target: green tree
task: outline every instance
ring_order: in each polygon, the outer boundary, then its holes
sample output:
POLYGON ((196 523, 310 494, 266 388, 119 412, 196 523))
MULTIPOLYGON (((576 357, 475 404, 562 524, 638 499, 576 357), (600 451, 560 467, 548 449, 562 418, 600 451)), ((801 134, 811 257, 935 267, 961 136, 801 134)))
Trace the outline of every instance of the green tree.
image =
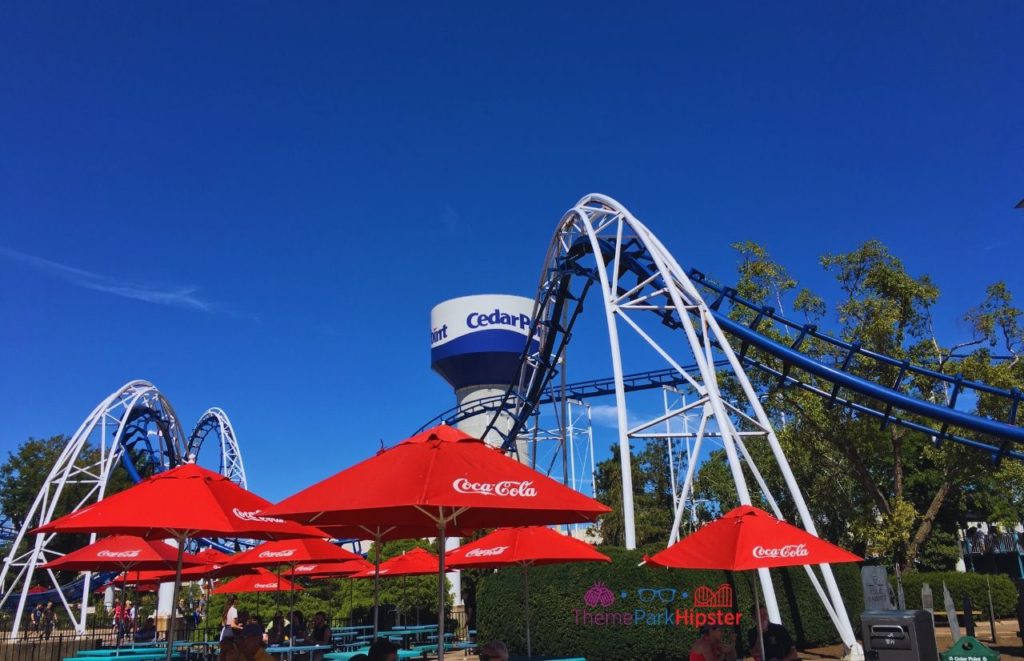
MULTIPOLYGON (((672 486, 669 481, 668 454, 666 443, 659 441, 647 442, 641 451, 633 455, 632 468, 635 526, 638 545, 664 542, 673 521, 672 486)), ((596 496, 599 501, 611 507, 613 511, 599 518, 595 533, 600 536, 602 544, 624 546, 625 531, 622 513, 621 467, 618 444, 612 447, 612 457, 599 463, 595 472, 596 496)))
MULTIPOLYGON (((1020 466, 1007 464, 994 471, 986 456, 949 442, 936 449, 928 436, 894 425, 885 426, 799 389, 781 386, 778 380, 753 370, 749 375, 763 393, 778 436, 822 532, 827 537, 875 555, 889 557, 904 565, 913 560, 932 566, 947 566, 957 557, 953 541, 960 513, 969 507, 998 517, 1020 518, 1024 492, 1020 466)), ((835 277, 842 295, 834 309, 840 337, 869 349, 1005 388, 1022 387, 1024 374, 1019 356, 1024 339, 1020 315, 1004 282, 989 287, 981 304, 963 315, 971 329, 971 338, 945 348, 932 331, 932 309, 940 294, 928 275, 912 276, 881 242, 868 241, 849 253, 823 256, 821 265, 835 277), (1007 360, 992 360, 993 349, 1009 355, 1007 360)), ((826 317, 824 300, 803 288, 757 244, 746 242, 733 245, 740 254, 738 292, 746 299, 775 308, 775 317, 786 315, 784 300, 794 293, 792 312, 811 323, 826 317)), ((720 452, 699 473, 697 496, 721 500, 726 507, 736 501, 731 479, 720 452)), ((747 446, 787 516, 795 513, 765 445, 750 440, 747 446)), ((863 377, 882 383, 894 383, 898 368, 856 359, 849 368, 863 377)), ((903 385, 915 395, 946 404, 951 392, 920 378, 903 385)), ((843 359, 841 350, 810 338, 800 348, 827 363, 843 359)), ((978 399, 976 412, 1004 419, 1008 413, 1005 399, 982 395, 978 399)), ((789 332, 768 322, 757 329, 782 342, 789 332)), ((754 312, 737 307, 729 313, 739 321, 750 322, 754 312)), ((832 385, 801 373, 799 378, 829 393, 832 385)), ((877 404, 842 390, 840 397, 877 408, 877 404)), ((758 359, 781 370, 785 368, 779 361, 750 349, 758 359)), ((723 387, 736 393, 728 375, 723 375, 723 387)))

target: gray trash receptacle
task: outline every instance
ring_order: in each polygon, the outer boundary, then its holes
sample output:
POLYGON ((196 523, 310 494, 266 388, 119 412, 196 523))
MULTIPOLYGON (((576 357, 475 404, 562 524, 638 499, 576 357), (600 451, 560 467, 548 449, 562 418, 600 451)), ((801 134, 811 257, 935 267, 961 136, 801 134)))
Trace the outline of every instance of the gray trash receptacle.
POLYGON ((868 661, 938 661, 938 652, 935 640, 934 625, 932 614, 924 610, 912 611, 866 611, 862 613, 863 644, 868 661))

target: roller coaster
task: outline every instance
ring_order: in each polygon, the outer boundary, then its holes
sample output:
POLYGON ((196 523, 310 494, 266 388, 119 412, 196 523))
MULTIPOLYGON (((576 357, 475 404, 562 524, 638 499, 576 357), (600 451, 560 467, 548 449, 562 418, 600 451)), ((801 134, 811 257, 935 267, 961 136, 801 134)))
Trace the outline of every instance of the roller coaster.
MULTIPOLYGON (((723 447, 741 504, 751 503, 744 465, 778 518, 782 512, 746 446, 763 441, 770 449, 804 528, 815 535, 816 527, 759 397, 770 387, 799 389, 823 397, 829 407, 844 407, 855 415, 878 419, 880 426, 898 425, 927 434, 937 446, 948 441, 983 452, 997 463, 1005 458, 1024 459, 1016 444, 1024 442, 1024 430, 1017 421, 1021 390, 1005 390, 878 353, 869 348, 821 333, 815 325, 794 323, 772 309, 741 298, 734 289, 719 286, 698 270, 685 271, 657 237, 622 205, 606 195, 586 195, 564 215, 549 246, 537 290, 532 324, 515 379, 503 395, 465 402, 430 421, 455 423, 474 416, 491 416, 485 434, 499 435, 507 452, 515 452, 536 421, 541 406, 569 397, 579 400, 614 394, 618 427, 626 546, 636 548, 630 442, 634 438, 679 438, 683 433, 654 431, 671 419, 691 414, 700 416, 696 432, 685 434, 694 441, 693 457, 699 456, 704 439, 714 439, 723 447), (588 294, 595 289, 604 309, 613 373, 611 378, 553 386, 588 294), (682 404, 648 420, 630 423, 631 403, 636 393, 663 387, 680 388, 689 395, 682 404), (635 349, 621 340, 620 330, 633 334, 633 341, 652 350, 667 367, 639 373, 623 373, 623 352, 635 349), (979 402, 1004 415, 1001 419, 980 414, 979 402), (757 388, 745 370, 757 375, 757 388)), ((809 566, 806 571, 853 658, 862 655, 830 568, 821 566, 822 581, 809 566)), ((668 543, 678 538, 682 513, 692 494, 695 460, 687 463, 668 543)), ((765 570, 758 573, 772 621, 780 621, 771 576, 765 570)))
MULTIPOLYGON (((723 448, 740 502, 752 502, 748 473, 777 517, 783 513, 747 447, 754 442, 766 444, 797 510, 800 525, 816 535, 814 522, 760 399, 768 388, 795 388, 823 398, 828 406, 845 408, 855 415, 877 419, 880 426, 898 425, 929 435, 935 444, 954 443, 983 452, 994 462, 1023 458, 1024 428, 1017 422, 1021 391, 1003 389, 891 357, 823 333, 813 325, 793 322, 775 310, 750 302, 696 270, 685 271, 657 237, 622 205, 608 196, 594 194, 583 197, 563 216, 550 243, 541 272, 529 334, 515 378, 502 395, 461 403, 423 426, 489 416, 488 432, 499 435, 506 450, 514 453, 523 437, 536 432, 541 407, 614 395, 621 467, 626 546, 635 548, 630 440, 686 436, 696 458, 706 440, 723 448), (589 292, 596 290, 605 314, 613 376, 574 383, 565 383, 566 352, 589 292), (636 420, 644 409, 633 406, 637 394, 668 387, 684 394, 680 403, 649 419, 636 420), (662 368, 626 374, 623 355, 640 347, 659 358, 662 368), (695 431, 659 431, 661 426, 686 415, 696 417, 695 431), (980 403, 1003 417, 982 415, 980 403)), ((134 481, 196 455, 211 432, 220 438, 220 471, 245 486, 245 472, 232 427, 221 409, 209 409, 187 439, 166 399, 148 382, 131 382, 103 401, 72 438, 17 534, 0 576, 4 602, 19 593, 15 634, 37 566, 51 557, 48 536, 38 536, 29 551, 19 550, 28 530, 51 520, 65 484, 77 481, 90 485, 89 493, 77 506, 102 498, 113 465, 120 462, 134 481), (95 452, 85 453, 88 438, 95 452)), ((861 653, 830 567, 821 566, 820 573, 805 569, 853 659, 861 653)), ((686 461, 669 542, 678 538, 683 510, 691 499, 696 461, 686 461)), ((778 621, 778 607, 769 573, 758 572, 771 619, 778 621)), ((83 625, 89 587, 88 574, 82 587, 79 626, 83 625)), ((71 615, 72 607, 63 592, 55 592, 71 615)))
MULTIPOLYGON (((53 570, 39 571, 39 566, 61 555, 54 545, 54 535, 36 535, 30 540, 29 531, 68 511, 72 511, 104 498, 116 468, 122 468, 131 482, 137 482, 155 473, 196 458, 203 445, 215 436, 219 451, 219 472, 244 488, 248 482, 234 429, 226 413, 221 408, 210 408, 200 418, 187 438, 176 414, 167 399, 152 383, 139 380, 127 383, 100 402, 68 441, 19 527, 6 522, 4 534, 11 547, 0 573, 0 609, 14 610, 12 636, 18 636, 22 615, 37 602, 53 601, 62 605, 76 630, 83 631, 94 576, 101 585, 112 575, 87 573, 75 580, 61 584, 53 570)), ((229 550, 216 540, 202 540, 203 545, 229 550)))

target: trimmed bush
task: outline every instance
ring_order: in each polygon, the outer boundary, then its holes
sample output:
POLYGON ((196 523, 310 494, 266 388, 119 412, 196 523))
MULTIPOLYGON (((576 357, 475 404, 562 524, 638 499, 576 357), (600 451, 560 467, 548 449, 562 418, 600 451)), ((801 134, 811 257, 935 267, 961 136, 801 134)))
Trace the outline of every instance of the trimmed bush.
MULTIPOLYGON (((529 573, 532 641, 534 655, 559 656, 583 656, 592 661, 632 659, 685 659, 698 634, 695 614, 740 613, 740 625, 731 627, 732 635, 739 637, 741 654, 752 614, 754 573, 663 569, 637 565, 643 560, 643 552, 601 546, 601 551, 613 558, 613 563, 581 563, 532 567, 529 573), (700 586, 716 593, 725 584, 733 593, 732 608, 694 608, 694 596, 700 586), (661 602, 672 594, 645 592, 641 601, 639 589, 675 590, 675 600, 661 602)), ((480 640, 501 639, 516 653, 525 653, 525 622, 522 611, 523 578, 521 569, 511 567, 483 577, 477 593, 477 626, 480 640)), ((838 636, 803 568, 772 571, 785 625, 801 647, 837 642, 838 636)), ((851 615, 860 611, 862 599, 858 567, 854 565, 833 568, 851 615)))
MULTIPOLYGON (((987 619, 989 607, 987 581, 991 583, 993 609, 997 618, 1010 617, 1016 615, 1017 593, 1011 578, 1001 574, 987 575, 972 573, 946 572, 910 572, 902 576, 907 609, 921 609, 921 588, 924 583, 928 583, 933 593, 933 604, 936 611, 944 611, 943 590, 943 581, 948 588, 958 611, 963 609, 965 596, 969 596, 976 614, 980 612, 987 619)), ((894 589, 896 589, 895 578, 890 578, 894 589)))

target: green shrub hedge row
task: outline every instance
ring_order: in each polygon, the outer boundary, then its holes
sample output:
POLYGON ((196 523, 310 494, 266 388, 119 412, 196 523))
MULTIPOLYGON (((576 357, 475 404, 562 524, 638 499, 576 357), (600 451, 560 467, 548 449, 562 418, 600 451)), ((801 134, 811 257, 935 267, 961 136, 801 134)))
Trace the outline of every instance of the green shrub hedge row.
MULTIPOLYGON (((697 635, 697 614, 741 612, 740 626, 731 628, 744 641, 752 613, 754 573, 662 569, 639 565, 644 552, 604 547, 600 550, 612 557, 613 563, 582 563, 533 567, 529 573, 532 640, 534 655, 563 656, 583 656, 592 661, 631 659, 662 659, 685 658, 697 635), (721 585, 729 585, 733 593, 733 608, 694 608, 694 597, 699 586, 718 591, 721 585), (690 613, 689 621, 676 625, 677 608, 683 617, 690 613), (675 599, 663 604, 671 595, 675 589, 675 599), (591 599, 592 607, 585 601, 589 590, 591 599)), ((522 610, 523 588, 522 572, 518 568, 500 570, 482 579, 477 594, 477 626, 479 640, 503 639, 515 653, 525 653, 525 628, 522 610)), ((839 638, 803 568, 772 571, 784 621, 800 647, 832 643, 839 638)), ((859 613, 862 602, 859 571, 856 566, 840 566, 833 568, 851 615, 859 613)))
MULTIPOLYGON (((943 581, 948 588, 958 611, 963 609, 965 595, 970 597, 977 618, 978 612, 984 617, 988 617, 989 606, 987 580, 991 585, 993 609, 997 618, 1014 616, 1016 612, 1017 596, 1016 588, 1010 578, 1002 574, 986 575, 971 573, 945 572, 912 572, 902 576, 907 609, 921 609, 921 586, 927 582, 932 590, 934 609, 944 612, 943 593, 943 581)), ((892 581, 895 590, 895 579, 892 581)))
MULTIPOLYGON (((654 659, 685 658, 697 635, 697 622, 692 618, 680 626, 675 623, 676 610, 708 614, 719 609, 694 607, 694 595, 700 585, 715 590, 727 583, 734 592, 733 608, 720 610, 742 613, 740 627, 733 627, 733 635, 739 635, 741 653, 751 617, 754 572, 731 574, 727 572, 665 569, 639 566, 644 552, 605 547, 600 550, 613 558, 612 564, 585 563, 532 567, 529 575, 532 641, 534 654, 553 656, 583 656, 592 661, 641 658, 654 659), (612 597, 609 605, 588 606, 586 599, 589 590, 591 600, 612 597), (657 595, 647 590, 676 590, 675 599, 666 605, 660 598, 672 596, 667 591, 657 595), (644 620, 635 624, 638 615, 644 620)), ((943 611, 942 584, 946 583, 959 610, 963 608, 963 597, 969 594, 978 617, 988 617, 988 582, 991 586, 993 607, 997 617, 1010 617, 1016 612, 1017 594, 1013 582, 1005 575, 985 575, 950 572, 911 573, 902 576, 908 609, 921 608, 921 585, 927 581, 933 590, 935 609, 943 611)), ((482 578, 477 595, 477 626, 479 640, 503 639, 515 653, 525 653, 525 628, 522 610, 523 579, 520 569, 503 569, 482 578)), ((800 648, 836 643, 840 639, 804 569, 790 568, 772 572, 783 621, 800 648)), ((833 570, 855 631, 859 635, 863 596, 858 565, 836 565, 833 570)))

